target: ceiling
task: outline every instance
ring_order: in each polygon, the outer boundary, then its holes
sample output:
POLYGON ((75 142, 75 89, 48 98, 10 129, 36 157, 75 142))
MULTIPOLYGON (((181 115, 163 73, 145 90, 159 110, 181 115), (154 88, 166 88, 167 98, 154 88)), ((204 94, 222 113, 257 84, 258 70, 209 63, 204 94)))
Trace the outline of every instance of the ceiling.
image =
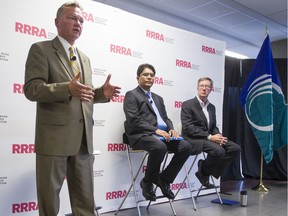
POLYGON ((226 49, 246 56, 250 58, 256 58, 265 37, 266 29, 268 30, 271 42, 283 40, 287 40, 287 0, 92 0, 98 2, 118 8, 171 26, 189 31, 226 42, 226 49))

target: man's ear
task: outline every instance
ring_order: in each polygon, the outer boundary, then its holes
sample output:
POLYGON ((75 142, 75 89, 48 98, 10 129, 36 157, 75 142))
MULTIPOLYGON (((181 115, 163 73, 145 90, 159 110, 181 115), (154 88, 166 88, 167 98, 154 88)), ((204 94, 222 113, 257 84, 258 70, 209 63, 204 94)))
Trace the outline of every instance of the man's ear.
POLYGON ((54 22, 56 27, 57 28, 58 28, 59 20, 60 19, 55 18, 54 22))

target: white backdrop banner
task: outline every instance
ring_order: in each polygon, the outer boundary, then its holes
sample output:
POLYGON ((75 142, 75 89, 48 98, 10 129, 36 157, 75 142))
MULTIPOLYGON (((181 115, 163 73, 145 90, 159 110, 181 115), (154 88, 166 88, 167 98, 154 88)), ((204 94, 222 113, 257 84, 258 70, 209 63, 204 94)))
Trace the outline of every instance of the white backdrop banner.
MULTIPOLYGON (((84 9, 85 22, 82 36, 77 42, 77 46, 89 56, 92 64, 93 76, 93 83, 95 87, 102 85, 108 74, 112 74, 111 82, 122 87, 121 95, 108 104, 96 104, 94 108, 94 148, 102 153, 95 157, 94 167, 95 197, 96 204, 103 207, 100 212, 114 211, 119 206, 129 187, 130 181, 128 165, 125 150, 125 146, 122 142, 124 116, 123 109, 123 101, 125 93, 137 86, 136 71, 139 64, 146 63, 152 64, 156 70, 155 82, 152 91, 163 96, 168 114, 176 128, 180 121, 181 102, 196 96, 197 81, 200 77, 209 76, 214 80, 214 88, 209 99, 217 108, 218 127, 222 129, 222 110, 224 79, 224 59, 225 43, 220 41, 178 29, 96 2, 85 0, 79 0, 84 9)), ((66 1, 58 0, 48 2, 43 0, 30 0, 24 1, 11 0, 0 2, 1 14, 3 18, 0 45, 0 69, 1 73, 0 86, 1 97, 0 112, 0 215, 38 216, 38 208, 36 194, 34 140, 36 105, 25 98, 23 91, 25 64, 30 46, 35 42, 53 39, 57 34, 54 22, 57 9, 66 1)), ((186 198, 190 195, 187 183, 181 184, 184 177, 183 169, 171 186, 175 193, 180 186, 182 189, 176 199, 186 198)), ((66 181, 61 191, 61 203, 59 216, 71 212, 66 181)), ((130 193, 128 198, 123 208, 135 207, 135 200, 130 193)), ((193 189, 201 186, 194 175, 197 165, 191 175, 193 189)), ((134 156, 135 163, 139 162, 139 156, 134 156)), ((141 188, 137 187, 138 193, 141 199, 141 188)), ((143 177, 144 172, 140 172, 139 180, 143 177)), ((187 163, 192 161, 192 156, 187 163)))

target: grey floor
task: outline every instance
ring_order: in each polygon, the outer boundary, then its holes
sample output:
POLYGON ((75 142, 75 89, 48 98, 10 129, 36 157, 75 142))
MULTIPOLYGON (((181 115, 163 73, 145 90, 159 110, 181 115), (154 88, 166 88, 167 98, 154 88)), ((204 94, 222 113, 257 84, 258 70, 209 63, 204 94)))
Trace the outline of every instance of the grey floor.
MULTIPOLYGON (((196 203, 198 210, 194 211, 191 198, 174 201, 173 203, 177 216, 211 216, 209 215, 218 216, 287 216, 287 181, 267 181, 263 180, 263 185, 270 190, 266 193, 251 189, 259 184, 259 180, 245 179, 247 180, 234 181, 225 181, 221 182, 221 198, 225 200, 240 201, 239 191, 246 190, 248 194, 248 203, 247 207, 241 207, 239 203, 232 205, 223 204, 223 205, 211 203, 211 200, 217 198, 216 194, 207 195, 197 198, 196 203)), ((145 207, 141 207, 141 216, 173 216, 169 203, 163 203, 161 204, 153 205, 149 207, 149 212, 145 207)), ((118 216, 136 216, 138 215, 136 207, 131 209, 124 209, 117 213, 118 216)), ((101 213, 100 216, 114 216, 114 212, 110 212, 108 213, 101 213)))

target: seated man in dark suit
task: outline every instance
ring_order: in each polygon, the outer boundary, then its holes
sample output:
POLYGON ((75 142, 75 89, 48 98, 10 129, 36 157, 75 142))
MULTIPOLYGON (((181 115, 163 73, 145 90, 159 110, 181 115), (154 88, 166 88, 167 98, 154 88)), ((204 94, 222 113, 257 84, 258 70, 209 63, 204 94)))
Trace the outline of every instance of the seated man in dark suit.
POLYGON ((152 65, 148 64, 143 64, 138 67, 137 74, 137 78, 139 86, 132 90, 126 93, 124 101, 124 110, 126 118, 125 129, 130 146, 136 150, 145 150, 149 153, 145 175, 140 184, 143 195, 147 200, 156 201, 156 196, 153 190, 153 183, 158 186, 159 186, 164 196, 170 199, 176 198, 170 189, 170 185, 174 180, 191 153, 192 147, 190 143, 180 138, 177 132, 173 129, 173 125, 170 119, 168 118, 163 100, 163 98, 156 94, 149 91, 153 84, 156 71, 152 65), (174 153, 173 157, 168 166, 160 174, 160 166, 167 152, 168 151, 174 153))
POLYGON ((209 102, 208 97, 213 87, 213 81, 207 77, 199 78, 197 89, 198 95, 192 99, 183 102, 181 111, 182 133, 183 137, 193 145, 193 154, 198 154, 203 151, 207 153, 207 160, 198 160, 198 170, 195 175, 199 180, 202 185, 208 188, 215 186, 209 183, 209 176, 211 175, 216 178, 220 177, 223 171, 240 153, 240 146, 237 144, 229 140, 219 132, 219 130, 216 125, 216 119, 215 106, 209 102))

